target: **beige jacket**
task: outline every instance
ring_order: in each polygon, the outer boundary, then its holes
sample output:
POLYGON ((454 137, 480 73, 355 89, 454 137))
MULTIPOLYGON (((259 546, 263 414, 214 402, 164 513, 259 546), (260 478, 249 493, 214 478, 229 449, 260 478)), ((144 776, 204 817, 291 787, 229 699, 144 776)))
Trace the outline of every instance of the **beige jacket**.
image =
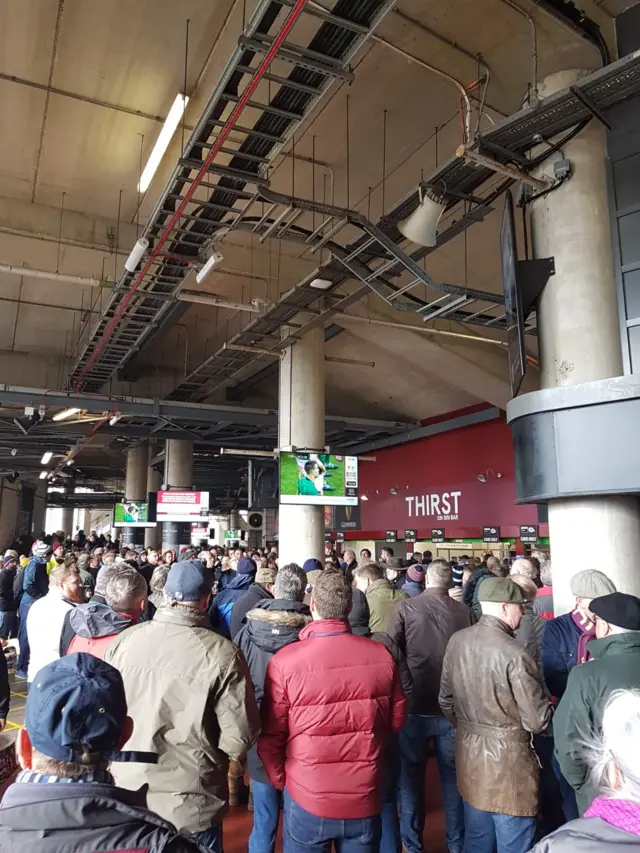
POLYGON ((458 789, 464 800, 479 810, 520 817, 536 816, 538 809, 539 764, 533 748, 532 735, 543 731, 550 721, 551 709, 536 663, 514 638, 507 626, 497 618, 483 615, 478 624, 455 633, 449 641, 444 658, 439 699, 442 712, 456 728, 456 768, 458 789))
POLYGON ((227 773, 230 759, 242 759, 259 735, 259 713, 244 656, 233 644, 208 628, 206 616, 186 612, 183 608, 161 607, 154 619, 124 631, 108 648, 105 660, 120 670, 124 681, 130 717, 134 720, 134 733, 123 749, 157 752, 158 764, 114 763, 111 769, 119 786, 134 790, 148 783, 148 807, 176 826, 181 833, 201 832, 220 823, 228 808, 227 773))

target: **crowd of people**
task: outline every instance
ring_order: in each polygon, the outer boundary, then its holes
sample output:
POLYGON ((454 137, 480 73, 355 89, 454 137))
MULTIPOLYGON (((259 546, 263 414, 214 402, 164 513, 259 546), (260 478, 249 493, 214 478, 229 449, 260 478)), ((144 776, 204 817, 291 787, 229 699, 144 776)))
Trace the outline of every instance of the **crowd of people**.
MULTIPOLYGON (((628 849, 640 846, 640 765, 634 743, 640 727, 640 599, 618 590, 604 573, 586 567, 571 579, 573 611, 554 618, 552 564, 545 553, 503 561, 492 555, 448 561, 418 551, 405 560, 386 547, 375 562, 370 551, 336 553, 328 543, 324 561, 312 558, 281 566, 276 549, 217 548, 181 553, 134 549, 92 534, 69 541, 62 535, 34 542, 27 555, 9 548, 0 566, 0 639, 18 641, 17 677, 27 682, 25 725, 15 744, 21 769, 0 803, 0 849, 9 853, 147 850, 172 853, 223 850, 223 819, 230 805, 246 804, 254 813, 249 853, 274 853, 281 814, 285 853, 398 853, 424 853, 425 775, 432 754, 440 777, 449 853, 513 853, 628 849)), ((0 653, 0 731, 4 727, 10 704, 7 659, 0 653)))

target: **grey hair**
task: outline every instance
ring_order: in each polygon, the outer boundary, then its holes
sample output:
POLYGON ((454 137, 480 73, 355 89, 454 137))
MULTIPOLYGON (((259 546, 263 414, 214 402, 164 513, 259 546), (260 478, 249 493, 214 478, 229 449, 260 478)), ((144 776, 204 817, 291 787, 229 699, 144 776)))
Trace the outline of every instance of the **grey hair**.
POLYGON ((640 690, 636 689, 614 691, 610 696, 604 709, 601 734, 584 740, 582 746, 591 766, 591 781, 594 788, 607 797, 640 803, 640 765, 639 754, 636 746, 640 733, 640 690), (616 765, 621 777, 620 787, 614 788, 609 772, 612 761, 616 765))
POLYGON ((509 572, 511 576, 517 575, 526 577, 533 581, 539 577, 539 571, 536 565, 530 560, 526 558, 522 558, 514 561, 509 572))
POLYGON ((448 562, 441 558, 437 558, 430 562, 426 568, 426 579, 428 586, 437 587, 448 589, 452 583, 452 570, 448 562))
POLYGON ((117 574, 125 570, 122 564, 110 563, 102 566, 99 570, 96 577, 95 594, 105 595, 106 590, 109 580, 117 574))
POLYGON ((166 582, 170 567, 164 564, 158 564, 154 570, 150 582, 151 593, 159 593, 163 592, 166 582))
POLYGON ((106 587, 105 598, 108 605, 117 612, 127 612, 136 608, 139 601, 147 595, 147 583, 145 579, 136 569, 126 567, 109 579, 106 587))
POLYGON ((545 586, 552 586, 552 565, 551 560, 547 558, 541 563, 540 574, 540 578, 545 586))
POLYGON ((287 600, 298 601, 302 599, 307 585, 307 577, 305 572, 298 564, 292 563, 281 567, 277 572, 273 592, 274 598, 287 600))

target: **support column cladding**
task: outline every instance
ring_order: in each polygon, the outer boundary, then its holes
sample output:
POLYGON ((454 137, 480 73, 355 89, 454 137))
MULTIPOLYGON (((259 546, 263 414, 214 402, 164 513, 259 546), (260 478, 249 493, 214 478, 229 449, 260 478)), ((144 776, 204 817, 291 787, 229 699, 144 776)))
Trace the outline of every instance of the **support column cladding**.
MULTIPOLYGON (((144 544, 146 548, 160 549, 162 544, 162 534, 161 525, 157 524, 155 528, 147 528, 144 532, 144 544)), ((160 491, 162 486, 162 475, 149 465, 147 475, 147 493, 156 493, 160 491)))
MULTIPOLYGON (((324 333, 322 327, 310 331, 300 340, 286 350, 280 364, 279 411, 279 447, 307 448, 321 450, 324 446, 325 398, 324 353, 324 333)), ((324 507, 280 504, 278 525, 280 565, 295 562, 302 565, 307 558, 324 559, 324 507)))
MULTIPOLYGON (((166 440, 165 451, 165 469, 164 484, 168 490, 191 490, 193 480, 193 441, 173 440, 166 440)), ((175 522, 163 522, 162 527, 162 550, 173 549, 179 553, 181 546, 190 546, 191 538, 191 523, 175 522)))
MULTIPOLYGON (((144 442, 131 449, 127 454, 125 481, 125 500, 140 502, 147 501, 147 476, 149 447, 148 442, 144 442)), ((122 543, 131 546, 140 546, 144 544, 144 528, 121 528, 120 537, 122 543)))
MULTIPOLYGON (((572 176, 563 187, 531 204, 531 224, 535 257, 555 257, 556 275, 550 278, 540 301, 538 313, 539 344, 541 360, 541 388, 551 388, 619 376, 623 372, 617 301, 614 278, 606 176, 606 141, 604 127, 594 119, 580 134, 563 148, 563 154, 572 164, 572 176)), ((549 520, 555 611, 557 615, 570 611, 575 604, 569 586, 573 575, 584 568, 596 568, 606 573, 621 591, 640 595, 640 574, 634 566, 640 549, 640 519, 637 499, 632 496, 586 496, 549 502, 549 520), (592 562, 577 559, 579 553, 595 555, 592 562)), ((540 86, 540 95, 544 98, 570 86, 588 72, 572 70, 550 75, 540 86)), ((550 159, 538 170, 550 175, 550 159)))

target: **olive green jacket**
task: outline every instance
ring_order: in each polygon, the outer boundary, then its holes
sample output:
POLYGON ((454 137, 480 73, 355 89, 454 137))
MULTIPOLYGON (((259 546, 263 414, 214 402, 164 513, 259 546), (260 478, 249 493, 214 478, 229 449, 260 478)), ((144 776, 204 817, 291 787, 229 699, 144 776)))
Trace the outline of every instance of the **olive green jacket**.
POLYGON ((369 610, 369 627, 371 632, 386 632, 393 616, 398 602, 408 598, 407 594, 393 588, 390 582, 385 579, 380 579, 369 584, 365 593, 369 610))
POLYGON ((108 647, 104 660, 119 669, 124 681, 129 715, 134 721, 133 734, 124 749, 158 753, 158 764, 112 763, 111 770, 119 787, 136 790, 146 783, 148 787, 147 807, 176 826, 181 834, 201 832, 219 824, 228 808, 227 774, 230 759, 241 760, 255 742, 260 730, 259 713, 247 666, 242 652, 233 643, 210 630, 206 616, 163 605, 156 613, 153 620, 123 631, 108 647))
POLYGON ((582 816, 598 792, 592 787, 588 757, 594 736, 600 736, 604 708, 610 695, 614 690, 640 687, 640 633, 629 632, 591 641, 587 647, 593 659, 575 667, 570 671, 566 690, 559 704, 553 719, 553 727, 556 755, 563 775, 576 792, 578 808, 582 816))

